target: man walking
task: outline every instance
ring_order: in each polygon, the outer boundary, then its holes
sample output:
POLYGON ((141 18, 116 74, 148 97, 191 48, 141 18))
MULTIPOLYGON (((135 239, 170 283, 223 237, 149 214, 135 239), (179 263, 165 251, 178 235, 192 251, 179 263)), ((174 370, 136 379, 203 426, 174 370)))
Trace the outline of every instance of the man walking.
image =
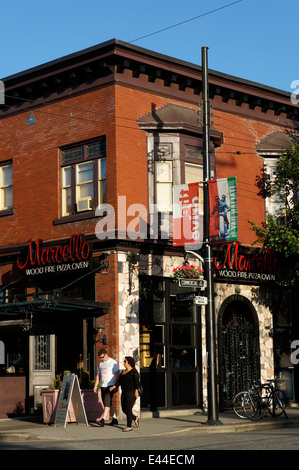
POLYGON ((109 419, 109 413, 113 419, 109 425, 119 424, 116 418, 116 413, 114 408, 112 404, 112 399, 113 393, 117 390, 110 391, 110 387, 111 387, 117 383, 119 375, 119 367, 116 361, 110 357, 109 357, 106 349, 101 349, 98 354, 101 362, 100 362, 97 376, 95 382, 94 391, 95 393, 99 392, 97 388, 99 381, 101 387, 100 391, 101 397, 101 401, 103 408, 103 412, 101 418, 97 421, 102 428, 106 422, 104 421, 109 419))

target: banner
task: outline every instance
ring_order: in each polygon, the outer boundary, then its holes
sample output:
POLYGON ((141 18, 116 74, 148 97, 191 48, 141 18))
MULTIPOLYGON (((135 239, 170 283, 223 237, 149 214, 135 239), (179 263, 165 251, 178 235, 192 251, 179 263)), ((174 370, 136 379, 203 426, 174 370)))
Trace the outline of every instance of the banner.
POLYGON ((209 188, 209 204, 210 216, 209 231, 210 241, 219 242, 230 242, 238 240, 238 221, 237 196, 236 177, 229 177, 210 181, 208 182, 209 188))
POLYGON ((190 184, 185 184, 173 186, 173 246, 186 246, 194 249, 198 249, 202 246, 203 234, 203 215, 202 188, 199 187, 199 183, 188 183, 190 184))

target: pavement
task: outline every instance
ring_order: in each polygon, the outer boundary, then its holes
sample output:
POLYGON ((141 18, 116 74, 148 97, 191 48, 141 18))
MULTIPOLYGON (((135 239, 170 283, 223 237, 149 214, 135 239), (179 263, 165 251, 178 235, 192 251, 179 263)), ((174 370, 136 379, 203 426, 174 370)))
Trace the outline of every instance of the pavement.
POLYGON ((287 409, 288 420, 283 416, 275 418, 268 416, 256 422, 246 419, 242 419, 236 416, 232 410, 219 413, 219 423, 207 423, 207 416, 200 411, 192 409, 161 411, 155 414, 146 411, 141 413, 139 428, 133 427, 132 432, 121 432, 127 426, 124 420, 115 426, 106 425, 102 427, 95 423, 91 422, 87 425, 83 423, 66 423, 66 427, 46 424, 43 423, 42 416, 31 416, 19 418, 8 418, 0 419, 0 442, 35 441, 74 440, 78 441, 99 439, 104 440, 116 438, 142 438, 167 435, 178 433, 184 434, 191 433, 195 434, 247 432, 259 430, 288 427, 299 427, 299 407, 292 407, 287 409))

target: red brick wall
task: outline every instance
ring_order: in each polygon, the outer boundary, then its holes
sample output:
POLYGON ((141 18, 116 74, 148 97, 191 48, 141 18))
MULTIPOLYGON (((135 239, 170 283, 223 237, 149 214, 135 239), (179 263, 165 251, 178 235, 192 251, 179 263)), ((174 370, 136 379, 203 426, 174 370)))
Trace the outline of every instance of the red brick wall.
MULTIPOLYGON (((217 178, 232 176, 237 176, 239 227, 239 241, 243 244, 251 244, 256 240, 256 236, 247 220, 260 224, 265 220, 265 201, 257 195, 256 177, 260 176, 263 165, 263 158, 256 153, 256 144, 267 135, 278 130, 284 130, 272 124, 268 124, 258 120, 247 119, 237 114, 225 113, 217 110, 217 103, 215 103, 214 116, 214 127, 223 133, 224 139, 223 145, 216 149, 216 160, 217 178)), ((147 197, 146 132, 140 130, 136 123, 137 119, 151 112, 154 105, 157 109, 170 102, 197 110, 197 106, 193 106, 187 103, 152 94, 117 86, 116 91, 116 115, 128 118, 124 120, 118 119, 116 129, 118 181, 118 195, 127 194, 127 205, 138 202, 147 206, 148 202, 147 197)))
MULTIPOLYGON (((58 147, 105 134, 107 139, 108 179, 113 182, 115 171, 114 163, 115 147, 115 126, 113 125, 114 91, 112 87, 108 87, 101 90, 85 94, 33 110, 36 121, 33 125, 27 126, 29 112, 17 115, 1 120, 0 161, 13 159, 13 204, 15 215, 0 218, 0 246, 23 243, 31 239, 43 239, 68 238, 73 232, 94 233, 95 221, 89 221, 53 226, 53 220, 60 216, 60 197, 59 180, 60 176, 58 147)), ((115 187, 109 185, 108 196, 112 201, 115 187)))
MULTIPOLYGON (((59 161, 59 146, 107 134, 107 158, 108 202, 117 208, 117 196, 127 196, 127 204, 140 203, 147 207, 148 201, 146 139, 146 133, 139 128, 135 120, 151 112, 153 106, 158 108, 170 102, 197 109, 197 105, 169 99, 169 97, 116 85, 80 95, 33 110, 37 123, 27 127, 28 113, 15 115, 1 121, 0 161, 13 159, 13 203, 15 215, 0 218, 0 246, 23 243, 31 239, 44 239, 67 238, 73 233, 94 233, 96 220, 82 221, 54 226, 52 221, 60 216, 59 161)), ((261 170, 263 161, 255 152, 257 142, 271 132, 278 130, 278 126, 243 118, 238 115, 217 111, 217 102, 215 102, 214 117, 214 126, 224 134, 224 144, 216 150, 217 177, 237 176, 239 216, 239 242, 249 244, 255 240, 255 234, 250 230, 249 219, 259 224, 264 220, 264 201, 258 197, 255 181, 261 170)))

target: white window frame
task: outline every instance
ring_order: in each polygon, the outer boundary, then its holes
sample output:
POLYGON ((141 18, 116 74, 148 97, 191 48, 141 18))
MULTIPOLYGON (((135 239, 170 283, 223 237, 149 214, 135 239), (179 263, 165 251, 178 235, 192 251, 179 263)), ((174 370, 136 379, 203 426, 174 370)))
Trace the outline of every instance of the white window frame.
POLYGON ((106 143, 102 136, 98 139, 80 143, 61 149, 61 218, 73 217, 79 215, 90 212, 92 215, 97 205, 106 202, 107 194, 106 154, 105 148, 102 152, 101 146, 106 143), (81 168, 84 172, 84 166, 91 166, 88 170, 92 172, 92 179, 83 177, 81 181, 79 176, 84 174, 78 172, 81 168), (82 190, 86 187, 86 195, 82 194, 82 190), (101 148, 96 148, 98 144, 101 148), (88 186, 92 186, 92 191, 88 186))
MULTIPOLYGON (((265 201, 265 205, 266 215, 271 217, 278 222, 280 218, 283 226, 286 222, 286 211, 285 213, 286 205, 286 195, 284 192, 281 196, 281 199, 277 199, 277 195, 273 195, 272 190, 270 196, 266 197, 265 201)), ((278 160, 279 156, 274 158, 266 158, 264 161, 264 170, 265 176, 269 177, 271 186, 274 185, 275 174, 274 174, 277 167, 278 160)))
POLYGON ((7 210, 12 209, 13 205, 13 194, 11 194, 11 205, 6 205, 7 196, 7 192, 10 190, 13 191, 13 178, 12 167, 12 163, 7 163, 9 164, 4 164, 0 166, 0 210, 7 210), (3 182, 4 174, 4 169, 7 168, 11 168, 11 181, 7 182, 3 182))

